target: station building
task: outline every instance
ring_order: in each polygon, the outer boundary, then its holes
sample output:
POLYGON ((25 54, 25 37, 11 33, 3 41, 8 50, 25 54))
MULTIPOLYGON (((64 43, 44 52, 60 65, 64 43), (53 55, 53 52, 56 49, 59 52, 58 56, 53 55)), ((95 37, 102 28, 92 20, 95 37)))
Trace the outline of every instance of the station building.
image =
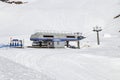
POLYGON ((33 34, 32 34, 30 38, 31 41, 34 41, 32 43, 32 47, 36 47, 47 48, 64 48, 65 46, 70 47, 71 47, 69 43, 71 41, 76 41, 78 46, 77 48, 80 48, 79 41, 85 38, 85 37, 81 35, 78 33, 60 33, 56 32, 58 33, 54 32, 37 32, 33 34))

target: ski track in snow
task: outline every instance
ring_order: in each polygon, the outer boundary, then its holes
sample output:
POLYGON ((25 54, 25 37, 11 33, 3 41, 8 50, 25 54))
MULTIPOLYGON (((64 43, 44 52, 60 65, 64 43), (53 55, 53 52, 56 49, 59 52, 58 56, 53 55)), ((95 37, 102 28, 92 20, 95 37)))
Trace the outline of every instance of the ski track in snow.
MULTIPOLYGON (((86 80, 118 80, 120 79, 118 75, 116 74, 118 74, 120 70, 118 67, 119 66, 120 68, 120 64, 116 66, 116 62, 114 61, 120 61, 120 59, 114 56, 115 57, 108 56, 104 55, 106 56, 91 55, 89 52, 91 51, 86 51, 86 49, 84 53, 83 54, 83 50, 79 50, 61 49, 26 49, 24 51, 20 49, 10 49, 4 50, 4 49, 1 51, 0 49, 0 55, 4 57, 9 58, 9 59, 25 66, 33 69, 44 73, 48 75, 53 78, 55 78, 58 80, 81 80, 79 79, 86 80), (7 53, 9 51, 12 53, 7 53), (4 53, 1 53, 2 51, 4 53), (90 54, 87 54, 88 52, 90 54), (84 54, 85 52, 86 54, 84 54)), ((100 55, 100 52, 99 53, 100 55)))

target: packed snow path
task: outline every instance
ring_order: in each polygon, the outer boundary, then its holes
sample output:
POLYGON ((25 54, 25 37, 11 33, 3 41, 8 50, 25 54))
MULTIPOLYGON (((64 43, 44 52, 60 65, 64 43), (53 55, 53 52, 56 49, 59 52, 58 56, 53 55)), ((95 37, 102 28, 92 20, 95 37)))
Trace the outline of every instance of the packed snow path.
MULTIPOLYGON (((23 49, 1 49, 0 52, 0 56, 2 56, 8 58, 13 61, 23 65, 25 66, 33 69, 44 73, 57 80, 120 80, 119 73, 120 75, 120 59, 115 56, 97 55, 90 55, 93 53, 98 53, 93 49, 87 50, 89 51, 82 49, 84 50, 64 49, 23 49)), ((100 50, 98 49, 99 50, 98 54, 102 53, 103 53, 100 48, 100 50)), ((109 54, 106 49, 106 53, 105 51, 104 54, 108 53, 109 54)))

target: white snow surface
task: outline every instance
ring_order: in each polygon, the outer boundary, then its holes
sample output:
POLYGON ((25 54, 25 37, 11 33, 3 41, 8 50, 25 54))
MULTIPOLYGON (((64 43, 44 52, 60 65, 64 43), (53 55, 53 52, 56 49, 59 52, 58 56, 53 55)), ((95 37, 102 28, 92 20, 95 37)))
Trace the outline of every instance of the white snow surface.
POLYGON ((120 13, 119 9, 120 7, 120 1, 118 0, 23 0, 28 2, 29 3, 19 5, 0 2, 0 26, 1 24, 0 31, 0 44, 8 44, 9 42, 9 37, 24 39, 25 45, 26 46, 31 45, 31 41, 29 39, 31 34, 37 31, 42 30, 65 31, 76 32, 82 32, 83 34, 86 38, 85 39, 81 41, 81 49, 68 49, 70 48, 62 49, 42 49, 26 48, 22 49, 10 48, 0 48, 0 80, 120 80, 120 75, 119 77, 120 71, 120 31, 119 33, 120 27, 120 18, 114 19, 113 18, 120 13), (96 26, 96 25, 101 26, 103 30, 100 33, 100 37, 101 45, 96 45, 96 33, 92 31, 92 28, 96 26))
POLYGON ((33 70, 21 65, 10 60, 2 57, 0 57, 0 80, 55 80, 50 78, 51 77, 47 77, 47 75, 45 75, 37 71, 33 70))
POLYGON ((83 32, 87 32, 93 30, 91 29, 97 25, 102 27, 102 28, 106 27, 106 24, 114 18, 112 17, 114 17, 120 13, 119 9, 120 5, 120 1, 118 0, 73 0, 50 0, 28 0, 28 3, 19 5, 13 4, 8 4, 0 2, 0 24, 3 27, 0 27, 0 32, 2 32, 0 35, 11 35, 26 34, 30 34, 38 30, 52 30, 67 31, 76 32, 74 31, 83 32))
MULTIPOLYGON (((116 48, 109 51, 109 49, 105 48, 107 49, 102 48, 98 49, 93 48, 85 50, 84 49, 78 50, 80 49, 23 49, 25 50, 19 49, 11 49, 7 48, 9 49, 1 49, 0 52, 0 56, 7 58, 17 63, 22 64, 22 65, 45 74, 49 77, 50 77, 56 80, 118 80, 120 79, 119 75, 120 71, 120 53, 119 55, 120 50, 116 48)), ((18 74, 19 76, 19 71, 18 74)), ((14 69, 13 70, 14 72, 14 69)))

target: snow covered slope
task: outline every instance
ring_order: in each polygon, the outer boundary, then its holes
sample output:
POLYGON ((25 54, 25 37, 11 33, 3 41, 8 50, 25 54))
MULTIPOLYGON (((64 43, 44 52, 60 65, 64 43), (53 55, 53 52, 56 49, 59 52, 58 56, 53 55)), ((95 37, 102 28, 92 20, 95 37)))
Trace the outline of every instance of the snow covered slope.
MULTIPOLYGON (((120 80, 119 73, 120 75, 120 33, 118 32, 120 28, 119 29, 120 23, 119 24, 120 18, 116 19, 112 19, 120 13, 119 9, 120 5, 120 1, 118 0, 25 0, 29 2, 28 3, 20 5, 12 4, 8 4, 0 2, 0 26, 1 24, 0 31, 0 43, 4 43, 2 42, 8 43, 9 41, 9 37, 18 38, 25 39, 25 43, 29 43, 29 37, 34 31, 43 30, 69 31, 74 32, 76 31, 81 32, 86 35, 86 39, 82 41, 81 42, 81 48, 83 49, 27 49, 29 48, 22 49, 18 49, 4 48, 0 49, 0 74, 2 75, 6 75, 8 79, 14 79, 18 80, 20 74, 22 78, 23 76, 22 80, 30 79, 34 80, 35 79, 39 79, 39 77, 32 79, 36 75, 40 75, 43 79, 41 80, 47 80, 47 78, 51 78, 49 80, 52 78, 58 80, 120 80), (92 27, 95 27, 96 25, 100 26, 104 29, 103 30, 100 35, 101 46, 96 46, 96 33, 92 32, 92 27), (30 75, 29 79, 28 76, 24 76, 20 71, 24 72, 25 70, 25 74, 30 75), (7 72, 11 72, 11 78, 10 76, 7 72), (15 65, 15 69, 11 68, 15 65), (16 70, 16 68, 20 68, 20 70, 16 70), (44 75, 42 74, 48 75, 45 77, 43 77, 44 75), (14 75, 18 78, 13 78, 15 77, 12 75, 14 75), (5 59, 3 58, 1 57, 5 57, 5 59), (35 70, 34 74, 33 70, 35 70), (3 64, 6 63, 8 64, 3 64), (19 74, 14 74, 17 73, 19 74)), ((5 78, 1 78, 1 76, 0 77, 2 80, 6 80, 5 78)))
POLYGON ((27 4, 18 5, 14 4, 7 4, 0 2, 0 18, 1 16, 0 23, 1 27, 0 28, 0 32, 2 32, 0 35, 9 35, 22 34, 26 34, 31 33, 37 30, 50 30, 65 31, 70 31, 87 32, 92 30, 92 27, 96 26, 96 25, 104 27, 107 22, 119 13, 119 0, 79 0, 62 0, 58 1, 54 0, 29 0, 27 4), (59 30, 58 29, 59 27, 59 30))

